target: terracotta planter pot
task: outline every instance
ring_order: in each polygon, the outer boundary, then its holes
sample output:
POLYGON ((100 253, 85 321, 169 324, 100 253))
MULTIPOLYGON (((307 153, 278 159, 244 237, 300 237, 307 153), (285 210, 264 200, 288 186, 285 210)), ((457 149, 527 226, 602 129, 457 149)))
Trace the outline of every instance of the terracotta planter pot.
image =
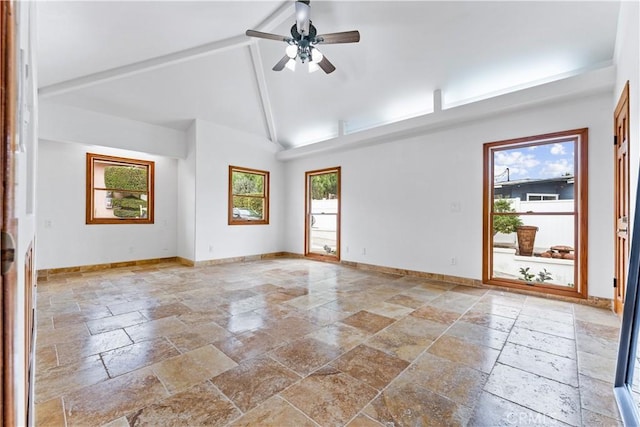
POLYGON ((517 228, 517 234, 519 253, 520 256, 532 256, 534 247, 535 237, 539 227, 533 226, 528 226, 524 225, 517 228))

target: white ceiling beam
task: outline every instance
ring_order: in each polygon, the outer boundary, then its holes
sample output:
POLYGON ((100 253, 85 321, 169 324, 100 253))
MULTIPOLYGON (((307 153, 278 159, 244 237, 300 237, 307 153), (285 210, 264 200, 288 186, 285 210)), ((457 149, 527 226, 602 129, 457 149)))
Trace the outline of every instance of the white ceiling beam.
POLYGON ((249 45, 252 41, 245 34, 222 40, 161 56, 104 71, 99 72, 43 87, 39 89, 39 96, 45 98, 107 82, 172 65, 239 47, 249 45))
MULTIPOLYGON (((191 48, 165 55, 99 72, 43 87, 39 89, 39 96, 45 98, 92 86, 168 66, 235 48, 250 45, 253 41, 243 34, 241 35, 191 48)), ((291 2, 285 1, 259 25, 259 31, 270 31, 293 15, 293 8, 291 2)))
POLYGON ((264 20, 260 23, 256 29, 263 32, 268 32, 273 31, 274 28, 281 24, 288 19, 294 16, 294 4, 290 1, 284 1, 275 11, 264 20))
MULTIPOLYGON (((253 67, 258 89, 261 105, 269 135, 269 139, 281 148, 284 149, 278 140, 274 117, 269 95, 267 83, 258 43, 256 39, 253 39, 249 46, 253 67)), ((284 1, 276 10, 258 25, 257 30, 264 32, 271 32, 279 25, 294 15, 291 1, 284 1)))
POLYGON ((258 45, 252 42, 249 46, 253 67, 257 83, 258 91, 258 95, 260 99, 265 121, 268 129, 270 140, 283 148, 278 141, 273 112, 268 92, 266 78, 264 73, 264 69, 258 45))

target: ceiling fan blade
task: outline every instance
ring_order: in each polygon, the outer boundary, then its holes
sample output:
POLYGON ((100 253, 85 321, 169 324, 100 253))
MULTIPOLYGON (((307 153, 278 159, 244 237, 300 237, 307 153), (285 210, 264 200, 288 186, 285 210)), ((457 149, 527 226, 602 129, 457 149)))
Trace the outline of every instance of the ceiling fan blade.
POLYGON ((354 43, 360 41, 360 33, 356 30, 351 31, 341 32, 325 34, 316 36, 316 38, 318 41, 317 43, 329 44, 344 43, 354 43))
POLYGON ((295 5, 297 30, 299 34, 304 35, 309 35, 310 15, 310 8, 309 1, 296 1, 295 5))
POLYGON ((336 69, 334 65, 325 57, 327 56, 323 56, 322 61, 318 62, 318 66, 327 74, 333 73, 332 72, 336 69))
POLYGON ((283 36, 270 33, 267 33, 254 30, 247 30, 246 33, 247 36, 260 38, 280 41, 284 41, 286 42, 290 40, 290 37, 283 36))
POLYGON ((274 71, 279 71, 283 70, 285 66, 290 59, 289 56, 285 55, 272 69, 274 71))

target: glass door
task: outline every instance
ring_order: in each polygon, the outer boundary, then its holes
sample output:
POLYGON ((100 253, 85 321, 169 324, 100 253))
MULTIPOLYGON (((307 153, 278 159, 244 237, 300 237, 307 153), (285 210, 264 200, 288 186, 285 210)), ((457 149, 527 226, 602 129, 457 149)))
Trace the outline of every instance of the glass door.
POLYGON ((305 223, 305 256, 336 260, 340 260, 340 167, 306 172, 306 200, 305 223))
POLYGON ((586 298, 586 249, 587 235, 586 222, 587 192, 586 183, 587 129, 570 131, 485 144, 485 197, 484 268, 483 279, 485 283, 535 290, 547 293, 586 298))

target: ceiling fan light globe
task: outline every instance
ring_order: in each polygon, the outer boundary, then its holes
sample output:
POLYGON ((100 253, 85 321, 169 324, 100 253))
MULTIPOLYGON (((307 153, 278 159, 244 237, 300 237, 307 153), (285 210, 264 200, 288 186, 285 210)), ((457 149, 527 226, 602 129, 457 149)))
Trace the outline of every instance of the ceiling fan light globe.
POLYGON ((293 71, 295 71, 296 66, 296 62, 295 60, 291 58, 286 64, 285 67, 290 70, 293 71))
POLYGON ((319 63, 323 58, 323 54, 317 49, 313 49, 311 53, 312 61, 315 64, 319 63))
POLYGON ((297 56, 298 48, 297 46, 292 44, 292 45, 287 46, 287 47, 285 50, 286 54, 289 58, 293 59, 297 56))
POLYGON ((312 73, 320 69, 320 67, 314 61, 310 61, 309 63, 308 72, 311 73, 312 73))

